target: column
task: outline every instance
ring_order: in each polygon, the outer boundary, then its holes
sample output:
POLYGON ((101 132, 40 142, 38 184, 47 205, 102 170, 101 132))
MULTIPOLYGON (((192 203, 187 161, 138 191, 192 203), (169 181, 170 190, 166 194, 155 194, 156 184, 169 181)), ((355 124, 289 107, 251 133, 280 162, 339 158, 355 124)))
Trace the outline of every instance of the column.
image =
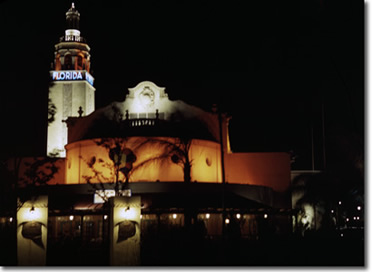
POLYGON ((110 265, 115 266, 125 266, 140 265, 140 225, 141 201, 139 196, 133 197, 114 197, 109 199, 110 207, 110 225, 109 229, 110 235, 110 265))
POLYGON ((41 266, 46 265, 47 235, 48 211, 48 196, 38 196, 24 203, 17 213, 17 245, 18 265, 23 266, 41 266))

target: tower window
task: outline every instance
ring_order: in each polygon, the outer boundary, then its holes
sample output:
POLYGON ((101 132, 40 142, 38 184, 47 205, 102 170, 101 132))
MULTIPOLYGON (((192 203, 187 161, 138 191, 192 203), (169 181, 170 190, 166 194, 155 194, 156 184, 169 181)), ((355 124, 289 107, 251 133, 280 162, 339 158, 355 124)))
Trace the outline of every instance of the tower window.
POLYGON ((70 54, 66 55, 65 54, 64 61, 64 68, 67 70, 72 69, 72 59, 70 54))
POLYGON ((83 57, 80 55, 78 55, 77 58, 77 69, 82 70, 83 68, 83 57))
POLYGON ((61 70, 61 67, 60 56, 58 53, 55 59, 55 68, 54 69, 58 71, 59 70, 61 70))

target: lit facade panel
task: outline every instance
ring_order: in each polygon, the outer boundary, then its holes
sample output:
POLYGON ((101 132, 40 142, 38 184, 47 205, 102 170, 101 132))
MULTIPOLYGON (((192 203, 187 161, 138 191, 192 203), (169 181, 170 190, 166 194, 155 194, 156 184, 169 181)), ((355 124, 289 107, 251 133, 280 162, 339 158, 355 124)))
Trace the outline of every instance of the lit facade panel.
MULTIPOLYGON (((165 182, 184 181, 184 173, 182 168, 182 164, 173 162, 171 158, 171 154, 163 154, 162 143, 158 144, 155 140, 176 141, 172 138, 153 138, 154 142, 146 145, 138 149, 138 145, 149 139, 144 137, 131 137, 124 142, 125 146, 133 151, 137 158, 133 165, 133 170, 130 176, 129 182, 154 182, 158 181, 165 182), (141 167, 135 168, 146 160, 150 161, 141 167), (167 155, 161 159, 156 159, 162 155, 167 155)), ((108 150, 96 143, 100 139, 92 139, 69 144, 66 147, 67 152, 66 161, 66 184, 80 184, 87 183, 87 177, 95 177, 94 171, 98 171, 102 176, 89 180, 95 183, 107 183, 114 182, 116 177, 113 168, 113 163, 109 157, 108 150), (93 169, 89 164, 93 158, 96 162, 93 169)), ((192 181, 205 182, 221 182, 220 147, 218 143, 202 140, 197 140, 192 140, 189 156, 192 163, 191 172, 191 177, 192 181)), ((125 179, 124 175, 120 172, 119 180, 124 181, 125 179)))
POLYGON ((226 154, 225 158, 226 180, 230 183, 244 184, 266 186, 275 190, 282 192, 288 189, 290 185, 290 157, 288 153, 282 152, 263 152, 261 153, 234 153, 226 154))
POLYGON ((79 116, 80 106, 83 115, 88 115, 94 111, 94 94, 95 88, 85 80, 83 81, 55 81, 49 91, 49 97, 51 101, 56 107, 56 113, 54 117, 55 119, 48 127, 48 137, 47 154, 57 153, 59 157, 65 157, 65 151, 64 147, 68 142, 68 136, 67 127, 65 122, 68 117, 79 116))

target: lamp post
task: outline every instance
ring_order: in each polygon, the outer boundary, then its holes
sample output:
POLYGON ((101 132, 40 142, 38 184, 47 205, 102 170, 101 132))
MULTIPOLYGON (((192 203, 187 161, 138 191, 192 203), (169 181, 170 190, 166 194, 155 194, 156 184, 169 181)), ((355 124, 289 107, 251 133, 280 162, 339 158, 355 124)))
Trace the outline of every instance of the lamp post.
POLYGON ((223 139, 222 120, 222 116, 221 112, 217 107, 216 105, 213 105, 213 109, 216 113, 217 110, 219 127, 220 145, 221 162, 222 178, 222 232, 224 238, 225 236, 226 228, 225 219, 226 221, 226 216, 225 197, 225 174, 224 155, 224 143, 223 139))

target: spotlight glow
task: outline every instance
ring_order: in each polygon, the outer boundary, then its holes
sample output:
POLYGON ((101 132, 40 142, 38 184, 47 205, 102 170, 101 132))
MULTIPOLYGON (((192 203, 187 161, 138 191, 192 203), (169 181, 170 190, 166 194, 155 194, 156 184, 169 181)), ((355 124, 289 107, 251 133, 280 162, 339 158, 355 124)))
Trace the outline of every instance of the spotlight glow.
POLYGON ((24 217, 27 221, 31 221, 40 220, 42 216, 41 213, 40 209, 32 207, 29 211, 25 213, 24 217))
POLYGON ((125 207, 127 208, 122 208, 120 212, 120 218, 128 220, 134 220, 132 219, 136 218, 136 213, 135 209, 131 209, 130 207, 125 207))

